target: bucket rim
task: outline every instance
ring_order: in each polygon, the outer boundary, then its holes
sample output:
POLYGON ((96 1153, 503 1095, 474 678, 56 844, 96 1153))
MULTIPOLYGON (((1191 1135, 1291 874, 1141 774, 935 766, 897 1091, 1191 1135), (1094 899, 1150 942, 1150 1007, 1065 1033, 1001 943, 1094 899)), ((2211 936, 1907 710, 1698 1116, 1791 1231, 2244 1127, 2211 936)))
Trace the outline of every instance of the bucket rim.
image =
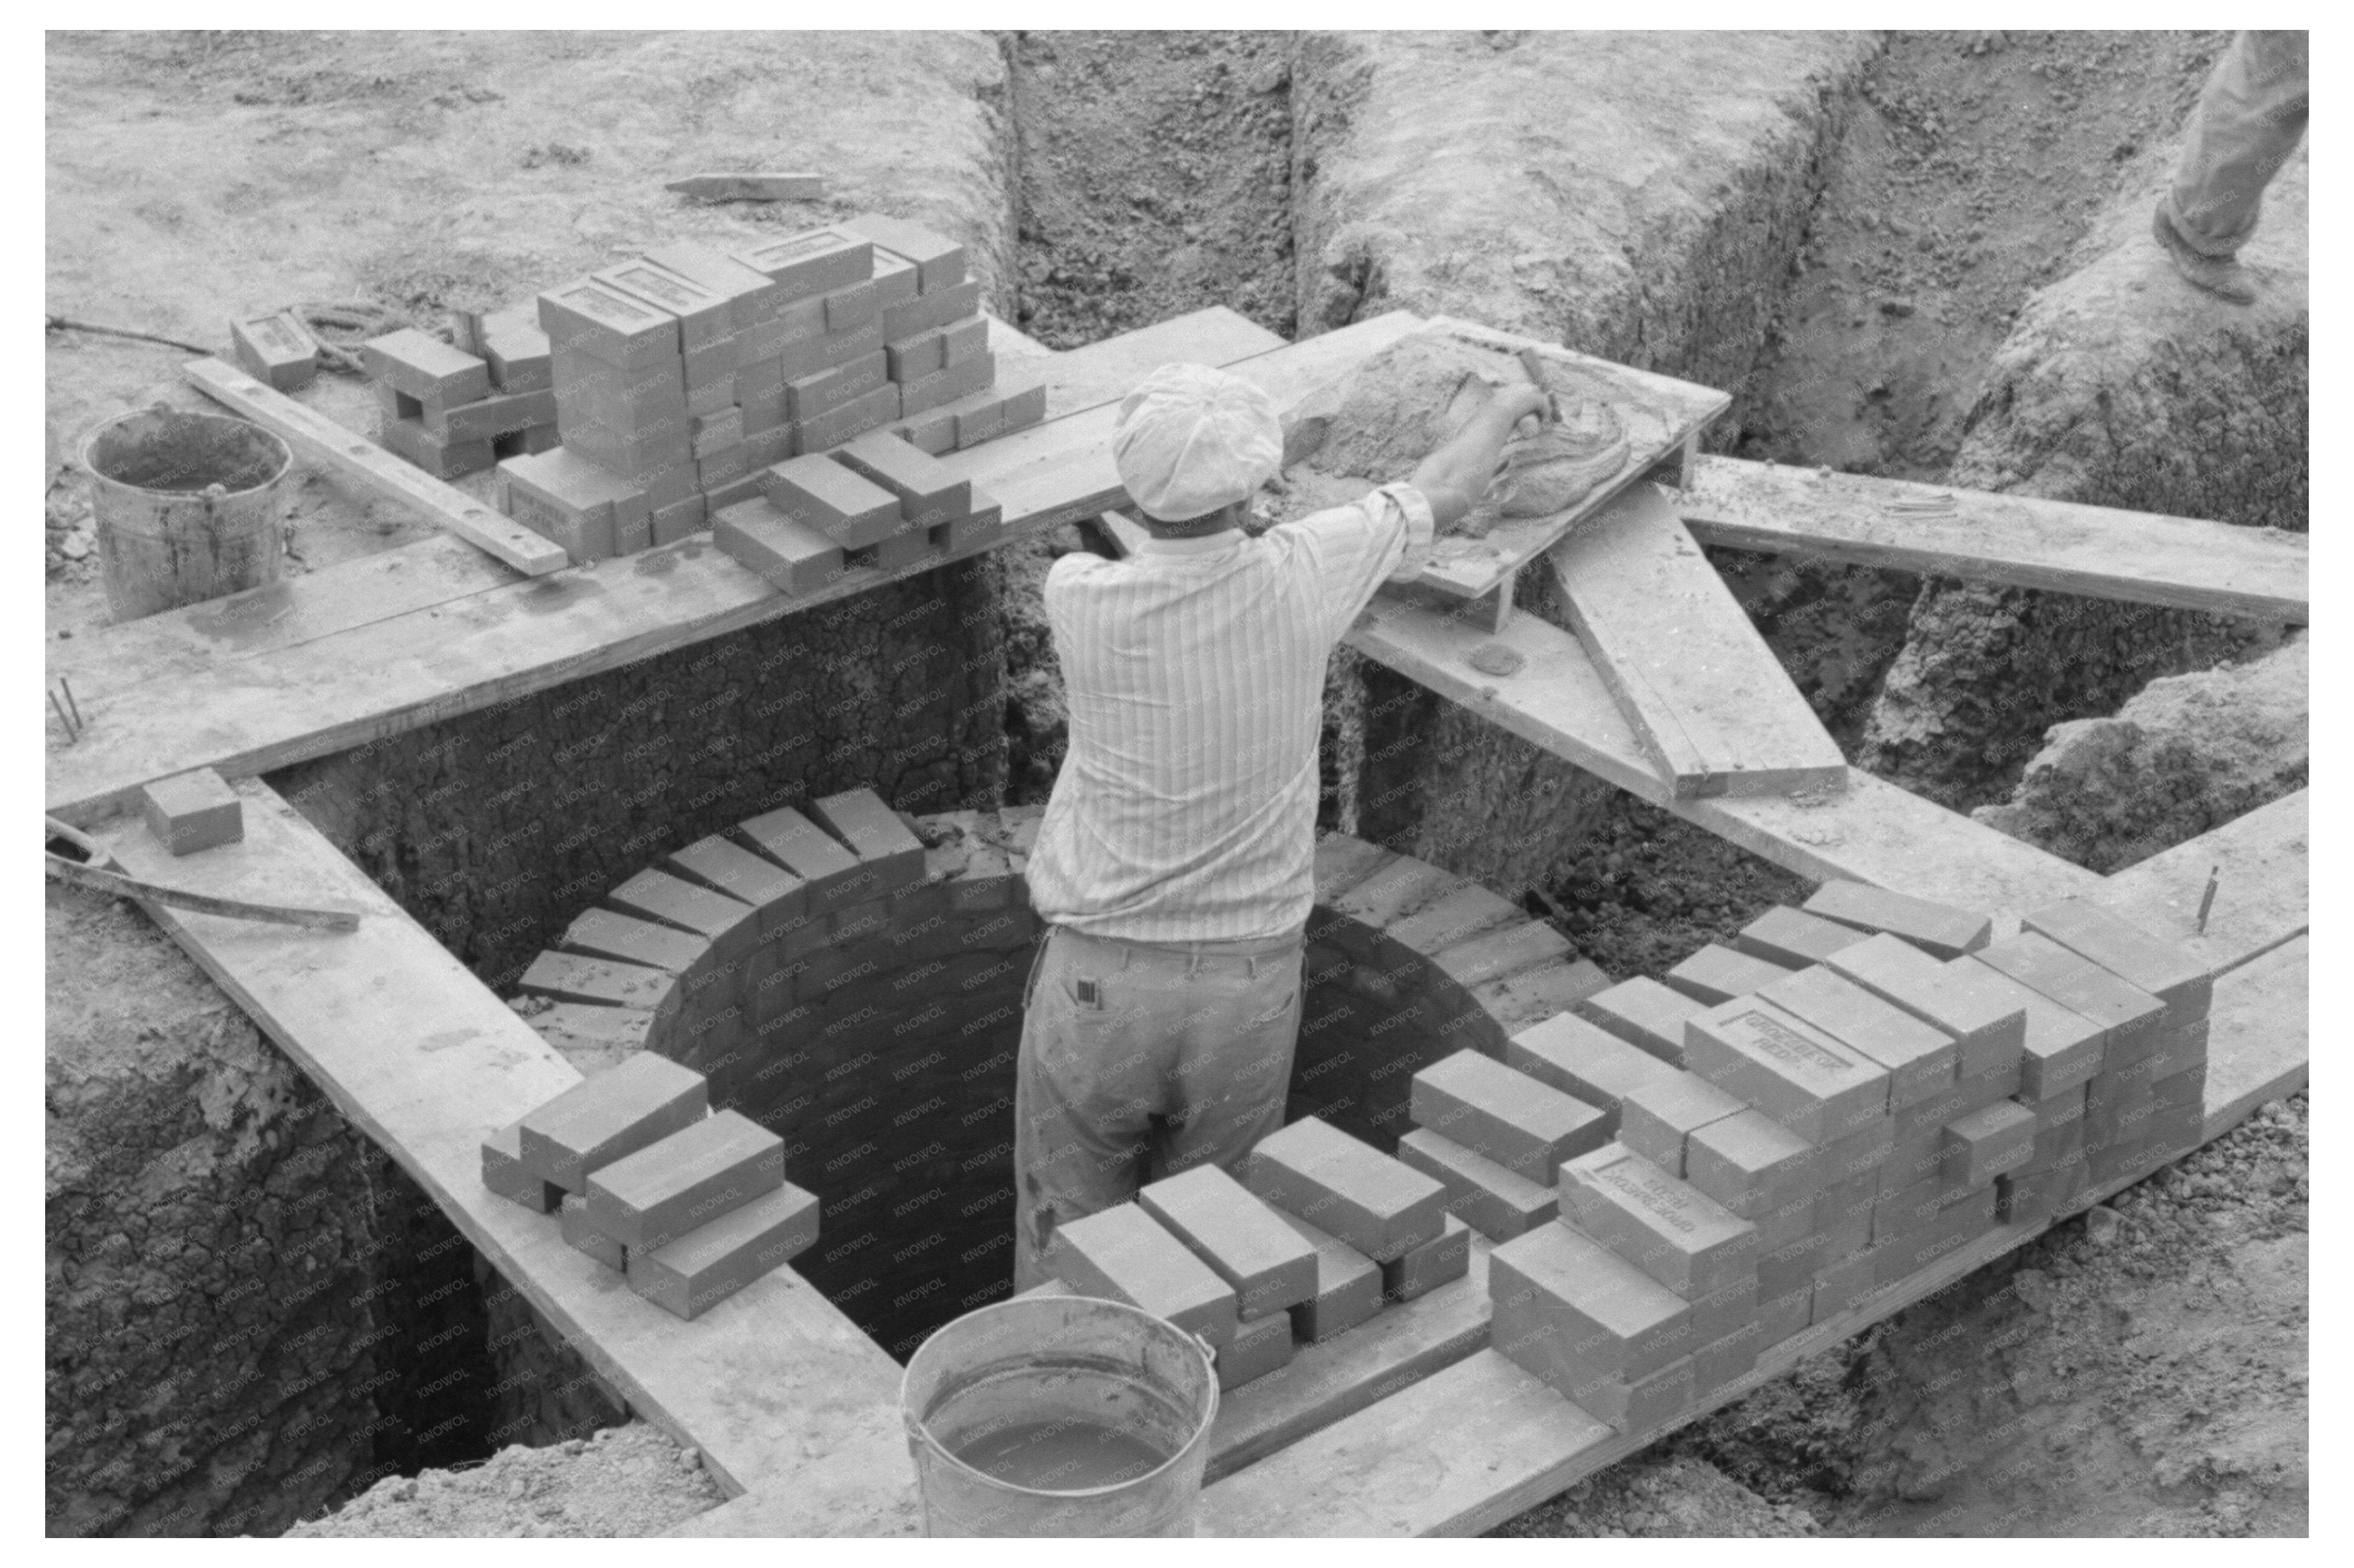
POLYGON ((1208 1378, 1208 1406, 1195 1435, 1161 1466, 1134 1477, 1091 1489, 1056 1489, 1020 1486, 978 1469, 947 1448, 909 1406, 909 1387, 916 1357, 912 1355, 901 1376, 900 1412, 911 1441, 920 1441, 930 1452, 962 1474, 990 1489, 1026 1497, 1045 1497, 1062 1499, 1087 1499, 1133 1488, 1161 1476, 1185 1460, 1197 1446, 1209 1440, 1220 1406, 1214 1348, 1205 1340, 1129 1302, 1075 1292, 1067 1296, 1029 1300, 1017 1298, 991 1304, 959 1316, 927 1338, 926 1344, 953 1324, 1013 1308, 1030 1309, 1060 1300, 1080 1300, 1118 1308, 1189 1341, 1204 1354, 1208 1378))
POLYGON ((101 437, 117 427, 142 417, 162 415, 228 424, 260 436, 275 448, 281 461, 269 477, 255 484, 237 490, 223 489, 224 498, 253 496, 282 482, 293 470, 297 460, 292 442, 262 424, 232 414, 207 409, 182 409, 160 402, 123 411, 101 421, 85 431, 75 450, 75 464, 90 478, 143 494, 181 494, 202 496, 203 491, 185 493, 162 492, 103 472, 91 459, 91 450, 101 437))

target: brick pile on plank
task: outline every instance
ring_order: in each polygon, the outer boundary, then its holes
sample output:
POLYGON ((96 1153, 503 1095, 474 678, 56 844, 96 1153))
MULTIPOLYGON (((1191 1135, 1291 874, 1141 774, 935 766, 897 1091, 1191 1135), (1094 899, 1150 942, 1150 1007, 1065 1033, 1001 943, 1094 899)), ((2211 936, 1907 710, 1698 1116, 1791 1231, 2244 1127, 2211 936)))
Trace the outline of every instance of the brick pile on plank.
POLYGON ((1751 1372, 1760 1352, 1808 1327, 1847 1312, 1996 1227, 2047 1220, 2086 1192, 2195 1147, 2201 1130, 2210 974, 2185 953, 2080 900, 2030 914, 2021 936, 1993 944, 1988 917, 1852 884, 1829 883, 1801 908, 1770 910, 1727 948, 1712 944, 1666 973, 1610 987, 1511 1038, 1503 1062, 1465 1050, 1416 1074, 1400 1157, 1446 1186, 1447 1210, 1499 1244, 1490 1259, 1493 1347, 1620 1431, 1645 1429, 1751 1372))
POLYGON ((1470 1231, 1446 1210, 1441 1184, 1311 1116, 1261 1139, 1248 1159, 1246 1185, 1214 1166, 1201 1166, 1142 1187, 1136 1201, 1058 1226, 1049 1238, 1050 1284, 1024 1295, 1077 1293, 1131 1303, 1201 1337, 1214 1347, 1221 1389, 1235 1388, 1289 1364, 1297 1344, 1324 1342, 1364 1323, 1389 1303, 1409 1301, 1468 1275, 1470 1231))
POLYGON ((370 340, 362 346, 363 361, 377 393, 379 444, 442 480, 489 469, 502 459, 546 452, 557 444, 558 406, 553 390, 551 349, 529 304, 518 304, 482 318, 480 355, 408 327, 370 340))
POLYGON ((551 346, 554 401, 561 447, 499 464, 497 504, 509 515, 565 546, 577 563, 672 543, 709 526, 730 555, 793 593, 864 567, 891 571, 995 541, 1002 512, 928 461, 1044 418, 1044 385, 1001 388, 964 248, 901 220, 871 216, 727 250, 698 241, 674 242, 539 295, 538 321, 551 346))

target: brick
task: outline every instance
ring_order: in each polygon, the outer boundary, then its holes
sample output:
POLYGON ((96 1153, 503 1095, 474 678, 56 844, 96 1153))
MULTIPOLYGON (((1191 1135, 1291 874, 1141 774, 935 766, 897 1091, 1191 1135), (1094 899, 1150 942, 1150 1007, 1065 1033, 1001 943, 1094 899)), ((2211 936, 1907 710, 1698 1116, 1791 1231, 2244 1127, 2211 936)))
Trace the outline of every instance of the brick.
POLYGON ((362 357, 370 377, 421 402, 453 404, 471 402, 491 395, 489 368, 482 360, 415 329, 404 328, 367 341, 362 346, 362 357))
MULTIPOLYGON (((960 408, 955 414, 957 444, 961 450, 1043 422, 1046 414, 1046 388, 1039 383, 1013 390, 1000 383, 996 388, 1002 395, 983 406, 970 409, 960 408)), ((997 379, 993 355, 984 355, 981 360, 967 363, 986 363, 991 366, 991 380, 997 379)), ((947 374, 955 375, 967 368, 962 364, 952 366, 947 374)))
POLYGON ((1666 1077, 1631 1088, 1621 1101, 1617 1140, 1674 1176, 1682 1177, 1686 1168, 1689 1137, 1696 1129, 1749 1109, 1744 1102, 1694 1074, 1673 1071, 1666 1077))
POLYGON ((943 366, 952 368, 977 359, 988 352, 989 334, 985 318, 974 317, 951 323, 941 330, 943 366))
POLYGON ((1693 1129, 1686 1138, 1682 1180, 1740 1218, 1754 1219, 1813 1189, 1818 1148, 1757 1111, 1745 1109, 1693 1129))
POLYGON ((2168 1010, 2169 1026, 2207 1016, 2211 998, 2213 973, 2184 948, 2158 938, 2084 899, 2067 899, 2031 913, 2022 918, 2022 927, 2065 948, 2164 1002, 2168 1010))
POLYGON ((824 228, 741 248, 729 254, 778 283, 779 304, 790 304, 869 279, 874 271, 873 246, 870 240, 838 228, 824 228))
POLYGON ((1692 1070, 1765 1112, 1801 1137, 1817 1143, 1833 1142, 1888 1112, 1889 1072, 1816 1029, 1756 999, 1741 999, 1687 1020, 1687 1054, 1692 1070))
POLYGON ((428 431, 445 442, 477 441, 558 422, 557 398, 551 390, 496 395, 471 403, 446 407, 427 405, 423 421, 428 431))
POLYGON ((1760 1252, 1757 1264, 1758 1290, 1762 1298, 1775 1300, 1800 1288, 1810 1289, 1815 1277, 1827 1260, 1829 1238, 1822 1232, 1812 1232, 1773 1250, 1760 1252))
POLYGON ((2159 1033, 2167 1012, 2163 1001, 2044 937, 2029 933, 1989 946, 1973 956, 1976 961, 2007 976, 2031 990, 2105 1028, 2105 1054, 2113 1059, 2119 1050, 2144 1035, 2159 1033))
POLYGON ((712 944, 704 938, 678 929, 605 909, 591 909, 576 917, 567 928, 560 945, 563 950, 662 969, 672 974, 682 974, 709 955, 712 944))
POLYGON ((1779 1250, 1816 1232, 1815 1218, 1820 1190, 1814 1190, 1787 1200, 1750 1219, 1758 1230, 1757 1245, 1760 1255, 1779 1250))
POLYGON ((784 292, 769 277, 702 242, 685 239, 647 250, 644 260, 674 274, 689 279, 723 297, 727 302, 729 330, 739 334, 748 326, 775 318, 783 304, 784 292))
MULTIPOLYGON (((956 366, 929 371, 900 383, 902 417, 910 417, 946 406, 991 389, 996 375, 995 356, 986 354, 956 366)), ((957 412, 957 444, 960 449, 978 444, 988 437, 978 435, 968 440, 967 420, 980 419, 1002 425, 1002 397, 992 397, 977 404, 970 412, 957 412)))
POLYGON ((1400 1137, 1397 1156, 1401 1161, 1439 1181, 1447 1190, 1446 1210, 1492 1241, 1511 1239, 1553 1218, 1559 1210, 1553 1187, 1538 1183, 1428 1129, 1416 1128, 1400 1137))
POLYGON ((1879 1202, 1878 1172, 1867 1172, 1857 1178, 1825 1189, 1817 1198, 1815 1226, 1825 1238, 1826 1257, 1835 1259, 1849 1256, 1867 1247, 1871 1240, 1872 1213, 1879 1202))
POLYGON ((526 969, 518 984, 519 994, 544 996, 558 1001, 647 1009, 662 1016, 674 1012, 681 1001, 673 992, 674 976, 662 970, 637 965, 543 950, 526 969))
POLYGON ((1400 856, 1327 902, 1334 914, 1380 930, 1449 894, 1464 880, 1433 864, 1400 856))
POLYGON ((1691 1343, 1696 1346, 1711 1343, 1733 1332, 1755 1315, 1758 1299, 1757 1284, 1754 1268, 1744 1268, 1737 1277, 1714 1289, 1692 1298, 1690 1302, 1692 1325, 1691 1343))
POLYGON ((788 1182, 659 1250, 630 1253, 628 1277, 631 1289, 688 1321, 792 1259, 818 1240, 821 1204, 815 1196, 788 1182))
POLYGON ((644 493, 570 450, 560 448, 533 456, 507 460, 498 465, 503 508, 509 516, 565 546, 576 564, 611 556, 617 536, 642 516, 650 520, 651 509, 644 493))
POLYGON ((1941 1212, 1930 1224, 1887 1245, 1874 1245, 1874 1282, 1882 1287, 1917 1272, 1963 1248, 1995 1225, 1998 1202, 1995 1188, 1990 1184, 1941 1212))
POLYGON ((785 1161, 782 1139, 736 1111, 723 1110, 594 1171, 588 1179, 588 1218, 597 1229, 633 1250, 656 1250, 784 1183, 785 1161))
POLYGON ((1470 988, 1470 999, 1497 1027, 1511 1030, 1575 1007, 1580 1001, 1610 985, 1610 978, 1588 959, 1545 963, 1470 988))
POLYGON ((1384 1302, 1380 1266, 1353 1248, 1315 1226, 1278 1209, 1278 1215, 1317 1250, 1318 1279, 1314 1296, 1289 1309, 1293 1329, 1299 1340, 1319 1344, 1366 1321, 1380 1310, 1384 1302))
POLYGON ((1617 1134, 1621 1104, 1627 1093, 1645 1084, 1660 1084, 1675 1076, 1675 1068, 1572 1012, 1562 1012, 1524 1028, 1506 1041, 1505 1063, 1534 1078, 1603 1111, 1605 1136, 1617 1134))
POLYGON ((1328 832, 1320 835, 1315 842, 1312 873, 1317 904, 1323 906, 1384 868, 1402 859, 1395 853, 1346 834, 1328 832))
POLYGON ((705 886, 757 909, 763 935, 804 912, 807 906, 805 881, 794 873, 716 833, 693 842, 665 858, 664 867, 683 879, 705 886))
POLYGON ((1956 961, 1956 967, 1970 965, 1969 981, 1988 996, 1999 996, 2020 1010, 2024 1021, 2019 1060, 2022 1092, 2031 1098, 2045 1098, 2087 1081, 2101 1069, 2106 1057, 2108 1032, 2102 1025, 1972 959, 1956 961))
POLYGON ((829 334, 844 333, 864 325, 876 317, 879 309, 878 290, 871 279, 829 292, 824 298, 826 328, 829 334))
POLYGON ((1819 1323, 1861 1307, 1875 1291, 1876 1261, 1867 1251, 1846 1257, 1827 1266, 1816 1277, 1809 1318, 1811 1323, 1819 1323))
POLYGON ((1565 1332, 1557 1321, 1505 1319, 1500 1312, 1490 1331, 1495 1348, 1593 1417, 1623 1433, 1646 1429, 1683 1412, 1692 1402, 1692 1363, 1690 1356, 1681 1357, 1662 1368, 1630 1383, 1596 1374, 1567 1348, 1565 1332))
POLYGON ((1663 981, 1670 988, 1705 1005, 1716 1005, 1748 994, 1790 975, 1788 968, 1711 942, 1664 973, 1663 981))
POLYGON ((1439 1235, 1444 1227, 1446 1191, 1437 1181, 1312 1117, 1298 1120, 1262 1139, 1250 1155, 1246 1184, 1261 1198, 1327 1232, 1377 1262, 1388 1260, 1439 1235))
POLYGON ((808 350, 826 338, 824 305, 822 297, 780 305, 772 314, 740 328, 736 334, 737 376, 757 376, 762 383, 780 389, 786 378, 784 357, 790 352, 810 368, 822 368, 822 355, 812 363, 808 350))
POLYGON ((733 327, 727 296, 716 290, 645 260, 620 264, 591 275, 596 281, 611 285, 625 295, 667 312, 676 318, 682 353, 705 348, 732 335, 733 327))
MULTIPOLYGON (((1753 1371, 1758 1351, 1787 1334, 1774 1332, 1788 1320, 1787 1302, 1775 1304, 1774 1317, 1754 1319, 1731 1335, 1694 1351, 1691 1358, 1692 1393, 1695 1401, 1705 1399, 1753 1371)), ((1797 1297, 1797 1328, 1803 1330, 1811 1296, 1812 1278, 1807 1280, 1806 1294, 1797 1297)))
POLYGON ((830 454, 833 461, 843 464, 897 497, 903 517, 913 525, 928 527, 966 514, 972 504, 971 485, 935 459, 886 432, 877 431, 860 436, 830 454))
POLYGON ((905 384, 916 381, 947 368, 946 348, 947 328, 938 328, 907 338, 886 343, 885 349, 890 380, 905 384))
POLYGON ((1950 959, 1984 946, 1991 937, 1991 920, 1988 916, 1855 882, 1837 880, 1826 883, 1803 904, 1804 911, 1871 933, 1885 933, 1899 937, 1935 957, 1950 959))
POLYGON ((281 393, 298 389, 316 376, 319 344, 305 324, 290 311, 232 321, 230 330, 235 361, 249 375, 281 393))
POLYGON ((887 893, 922 882, 925 874, 923 844, 873 789, 861 788, 814 800, 808 809, 808 816, 843 842, 859 860, 862 869, 872 877, 874 894, 887 893))
POLYGON ((538 323, 535 303, 527 301, 484 314, 479 323, 478 344, 494 390, 511 394, 553 389, 552 345, 538 323))
POLYGON ((211 768, 200 768, 150 782, 140 792, 143 820, 150 833, 176 857, 241 841, 244 835, 241 800, 217 771, 211 768))
POLYGON ((689 414, 690 446, 697 459, 708 457, 724 449, 740 446, 744 439, 740 411, 730 401, 726 407, 711 413, 689 414))
POLYGON ((877 248, 914 265, 917 269, 919 291, 927 296, 963 282, 966 274, 967 249, 916 223, 878 214, 862 213, 843 222, 843 229, 872 240, 877 248))
POLYGON ((557 425, 550 423, 493 440, 494 458, 501 459, 536 455, 557 448, 561 443, 557 425))
MULTIPOLYGON (((752 454, 743 442, 738 442, 717 450, 695 461, 695 484, 697 489, 707 492, 726 486, 758 471, 751 461, 752 454)), ((765 490, 765 477, 760 482, 765 490)))
POLYGON ((789 385, 862 360, 881 363, 887 377, 887 358, 879 319, 840 332, 826 332, 786 344, 777 356, 783 382, 789 385))
POLYGON ((498 1130, 482 1143, 482 1177, 484 1187, 497 1194, 542 1214, 557 1211, 565 1190, 533 1172, 522 1161, 519 1122, 498 1130))
POLYGON ((1295 1351, 1292 1324, 1288 1314, 1278 1313, 1271 1318, 1240 1323, 1232 1342, 1215 1351, 1215 1368, 1221 1391, 1228 1391, 1288 1366, 1295 1351))
POLYGON ((1462 1221, 1450 1214, 1445 1216, 1441 1235, 1381 1265, 1384 1299, 1398 1303, 1409 1301, 1467 1275, 1469 1268, 1470 1231, 1462 1221))
POLYGON ((1384 933, 1390 939, 1423 954, 1435 954, 1475 935, 1528 923, 1523 910, 1475 882, 1465 882, 1419 908, 1387 924, 1384 933))
POLYGON ((1575 1011, 1591 1022, 1678 1068, 1686 1065, 1684 1025, 1687 1020, 1704 1010, 1702 1003, 1646 977, 1636 977, 1598 992, 1578 1003, 1575 1011))
POLYGON ((529 1171, 569 1192, 586 1193, 590 1174, 703 1119, 709 1106, 704 1076, 654 1053, 644 1051, 581 1083, 525 1116, 519 1124, 521 1158, 529 1171))
POLYGON ((1792 969, 1805 968, 1866 938, 1853 928, 1786 906, 1776 906, 1749 923, 1734 939, 1733 945, 1737 950, 1792 969))
POLYGON ((714 543, 733 560, 759 575, 787 595, 812 592, 838 579, 845 568, 843 549, 815 531, 795 522, 759 496, 724 508, 713 518, 714 543))
POLYGON ((1992 1071, 2018 1056, 2025 1033, 2025 1014, 2009 988, 1983 983, 1993 972, 1970 961, 1941 963, 1894 936, 1878 935, 1831 956, 1824 965, 1956 1039, 1956 1075, 1967 1077, 1992 1071))
POLYGON ((807 895, 815 908, 820 895, 830 887, 856 876, 860 865, 852 853, 795 810, 781 808, 744 821, 732 831, 748 845, 780 863, 809 884, 807 895))
POLYGON ((990 547, 1008 537, 1002 503, 976 487, 972 493, 970 513, 932 531, 935 544, 950 552, 960 554, 970 550, 990 547))
POLYGON ((1315 1248, 1225 1171, 1209 1164, 1142 1186, 1136 1201, 1144 1210, 1193 1251, 1235 1290, 1239 1312, 1246 1320, 1262 1318, 1310 1299, 1316 1292, 1318 1270, 1315 1248))
POLYGON ((1895 1110, 1929 1097, 1957 1080, 1959 1052, 1955 1038, 1829 969, 1817 964, 1758 990, 1757 996, 1826 1033, 1861 1056, 1889 1070, 1889 1105, 1895 1110))
POLYGON ((723 952, 748 947, 758 928, 757 913, 750 905, 652 868, 632 875, 606 895, 605 904, 618 910, 703 937, 723 952))
POLYGON ((885 385, 887 379, 885 356, 877 352, 787 382, 789 413, 795 421, 806 423, 885 385))
POLYGON ((597 1229, 589 1216, 587 1198, 578 1195, 561 1194, 561 1233, 565 1242, 605 1266, 618 1272, 626 1270, 627 1249, 622 1243, 597 1229))
POLYGON ((864 434, 883 429, 900 416, 900 389, 888 382, 854 398, 831 412, 794 424, 796 452, 818 454, 864 434))
POLYGON ((1525 920, 1511 927, 1465 938, 1431 955, 1431 963, 1466 990, 1575 955, 1567 939, 1545 923, 1525 920))
POLYGON ((625 369, 639 369, 679 359, 683 350, 679 318, 670 311, 592 277, 584 277, 538 295, 539 323, 556 353, 578 352, 625 369))
POLYGON ((1875 1245, 1913 1236, 1935 1224, 1942 1213, 1952 1206, 1968 1199, 1977 1189, 1937 1174, 1927 1180, 1883 1193, 1874 1207, 1872 1237, 1875 1245))
POLYGON ((1686 1300, 1714 1291, 1754 1271, 1756 1228, 1620 1144, 1614 1144, 1568 1163, 1561 1177, 1561 1194, 1565 1212, 1574 1215, 1578 1227, 1686 1300))
POLYGON ((621 480, 649 489, 648 508, 677 500, 693 486, 692 480, 676 493, 655 498, 646 484, 647 476, 684 467, 690 470, 694 461, 686 418, 682 413, 671 427, 643 437, 626 436, 611 427, 567 418, 559 421, 565 449, 607 470, 621 480))
POLYGON ((1221 1349, 1233 1341, 1238 1325, 1235 1292, 1139 1205, 1125 1203, 1056 1226, 1049 1238, 1048 1266, 1083 1294, 1123 1301, 1164 1319, 1177 1328, 1198 1334, 1221 1349))
POLYGON ((695 494, 654 511, 650 519, 647 542, 650 547, 673 544, 703 530, 707 520, 706 504, 704 495, 695 494))
POLYGON ((896 529, 902 515, 896 495, 824 456, 812 455, 790 460, 768 470, 767 497, 770 503, 793 521, 844 548, 859 548, 877 542, 896 529))
POLYGON ((2012 1101, 2003 1100, 1949 1123, 1945 1128, 1944 1175, 1968 1187, 1987 1186, 1997 1177, 2024 1166, 2034 1155, 2036 1118, 2032 1113, 2012 1101))
POLYGON ((1897 1123, 1894 1118, 1879 1118, 1831 1142, 1819 1146, 1817 1160, 1817 1180, 1826 1187, 1861 1176, 1869 1177, 1890 1158, 1897 1141, 1897 1123))
POLYGON ((878 308, 885 308, 917 299, 920 291, 920 274, 915 263, 886 250, 877 249, 874 257, 874 275, 878 308))
POLYGON ((1914 1132, 1897 1141, 1878 1170, 1879 1189, 1885 1194, 1893 1194, 1924 1182, 1939 1182, 1944 1178, 1946 1141, 1942 1124, 1914 1132))
POLYGON ((552 349, 553 391, 562 422, 585 422, 610 427, 619 438, 642 438, 673 427, 686 411, 688 394, 682 361, 672 358, 636 367, 619 367, 578 351, 558 347, 552 349))
POLYGON ((1492 1345, 1526 1368, 1507 1341, 1544 1334, 1555 1342, 1561 1361, 1574 1360, 1588 1377, 1625 1380, 1645 1377, 1687 1354, 1691 1343, 1691 1310, 1683 1300, 1572 1225, 1550 1223, 1493 1250, 1489 1259, 1489 1287, 1493 1308, 1492 1345))
POLYGON ((496 460, 489 440, 453 441, 436 438, 420 420, 398 419, 379 422, 380 443, 397 456, 437 478, 448 480, 492 468, 496 460))
POLYGON ((918 298, 883 308, 878 318, 885 341, 901 341, 978 313, 981 295, 978 281, 967 281, 942 289, 924 291, 918 298))
POLYGON ((1552 1181, 1563 1161, 1598 1148, 1606 1140, 1606 1118, 1600 1110, 1472 1049, 1456 1052, 1414 1075, 1410 1090, 1411 1113, 1416 1122, 1532 1181, 1552 1181))

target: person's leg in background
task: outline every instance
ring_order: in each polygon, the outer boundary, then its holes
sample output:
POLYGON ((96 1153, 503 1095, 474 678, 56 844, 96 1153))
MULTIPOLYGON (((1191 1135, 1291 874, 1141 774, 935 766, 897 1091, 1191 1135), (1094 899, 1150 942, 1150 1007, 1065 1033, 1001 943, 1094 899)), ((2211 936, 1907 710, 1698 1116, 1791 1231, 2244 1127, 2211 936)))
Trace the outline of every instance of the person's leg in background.
POLYGON ((1195 968, 1173 1068, 1167 1124, 1151 1154, 1148 1180, 1212 1162, 1240 1179, 1250 1149, 1282 1126, 1302 1009, 1304 947, 1297 945, 1251 958, 1204 958, 1195 968))
POLYGON ((2211 75, 2191 116, 2182 155, 2154 219, 2154 233, 2188 281, 2222 298, 2244 304, 2256 297, 2255 282, 2235 260, 2238 250, 2255 231, 2264 189, 2304 136, 2308 115, 2308 36, 2303 31, 2240 31, 2211 75))

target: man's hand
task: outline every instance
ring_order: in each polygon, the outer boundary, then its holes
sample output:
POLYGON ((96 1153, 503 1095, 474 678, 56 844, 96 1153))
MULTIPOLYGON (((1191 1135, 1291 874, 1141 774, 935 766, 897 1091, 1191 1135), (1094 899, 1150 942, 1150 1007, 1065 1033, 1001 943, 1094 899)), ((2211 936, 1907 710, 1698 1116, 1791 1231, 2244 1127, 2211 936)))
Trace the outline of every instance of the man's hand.
POLYGON ((1486 405, 1454 436, 1431 453, 1417 467, 1409 480, 1429 503, 1436 526, 1442 531, 1475 507, 1494 475, 1500 450, 1520 420, 1546 408, 1546 392, 1533 386, 1514 385, 1496 388, 1486 405))

